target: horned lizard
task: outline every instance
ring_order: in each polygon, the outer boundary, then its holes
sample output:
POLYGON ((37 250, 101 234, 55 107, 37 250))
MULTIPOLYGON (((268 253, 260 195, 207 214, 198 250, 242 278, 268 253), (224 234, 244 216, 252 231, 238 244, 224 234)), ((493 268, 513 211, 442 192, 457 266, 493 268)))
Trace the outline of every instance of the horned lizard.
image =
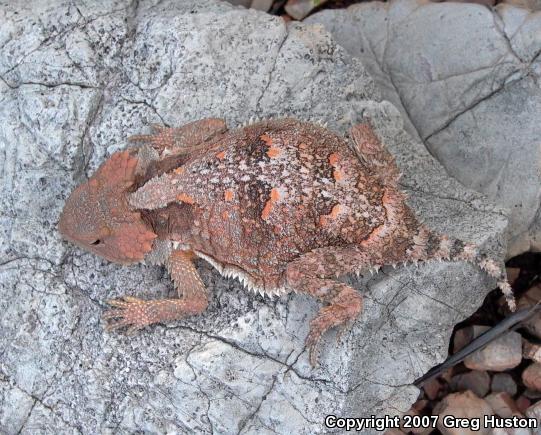
POLYGON ((145 300, 129 297, 107 301, 113 308, 103 314, 108 330, 126 327, 132 332, 154 323, 171 321, 203 312, 207 307, 209 294, 193 262, 196 257, 206 260, 225 276, 237 277, 250 289, 266 295, 282 295, 291 291, 307 293, 326 304, 311 322, 306 343, 311 364, 316 364, 318 342, 325 331, 336 326, 342 326, 359 316, 363 303, 361 295, 350 286, 336 279, 343 274, 373 272, 386 265, 437 259, 472 261, 498 281, 510 304, 514 303, 504 270, 493 260, 479 254, 475 246, 431 231, 416 218, 398 187, 399 169, 368 123, 355 125, 345 139, 318 124, 286 118, 256 122, 230 131, 222 119, 204 119, 176 128, 154 126, 153 134, 134 136, 131 140, 145 143, 113 154, 88 181, 75 189, 67 200, 59 222, 60 231, 66 239, 111 261, 126 264, 142 261, 165 265, 178 292, 179 299, 145 300))

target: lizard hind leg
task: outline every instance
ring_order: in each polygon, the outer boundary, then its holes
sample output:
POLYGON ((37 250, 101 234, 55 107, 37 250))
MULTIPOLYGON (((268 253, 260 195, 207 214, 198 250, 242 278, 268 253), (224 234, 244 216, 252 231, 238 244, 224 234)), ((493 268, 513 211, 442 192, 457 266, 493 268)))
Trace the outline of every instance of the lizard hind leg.
POLYGON ((309 333, 306 339, 306 347, 309 353, 309 361, 312 366, 317 365, 317 352, 319 343, 322 336, 326 331, 334 327, 344 327, 356 319, 362 311, 363 304, 361 295, 353 288, 334 279, 337 275, 341 275, 352 271, 340 264, 340 254, 345 253, 342 247, 336 249, 336 255, 332 251, 336 248, 329 248, 331 252, 322 250, 313 251, 290 263, 286 270, 286 282, 288 286, 296 291, 308 294, 326 303, 311 322, 309 333))

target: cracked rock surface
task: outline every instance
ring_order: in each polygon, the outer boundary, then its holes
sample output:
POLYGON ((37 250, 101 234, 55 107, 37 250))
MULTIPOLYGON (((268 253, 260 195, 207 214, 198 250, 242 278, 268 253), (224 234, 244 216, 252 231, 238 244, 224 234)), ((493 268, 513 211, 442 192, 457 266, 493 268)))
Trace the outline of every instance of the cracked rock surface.
POLYGON ((402 0, 387 3, 371 2, 354 5, 344 10, 326 10, 308 18, 306 22, 323 24, 349 53, 359 58, 382 90, 382 96, 400 109, 410 133, 420 139, 451 175, 468 187, 482 193, 510 210, 508 258, 529 250, 541 251, 541 74, 541 13, 501 3, 493 9, 478 4, 458 3, 429 3, 422 0, 402 0))
POLYGON ((494 283, 473 266, 463 263, 428 263, 418 267, 385 268, 376 276, 349 281, 365 295, 365 312, 338 344, 332 332, 323 340, 319 368, 310 368, 303 343, 318 303, 300 294, 273 300, 250 294, 236 281, 223 279, 204 261, 197 266, 213 297, 206 314, 166 326, 158 325, 132 337, 104 332, 99 319, 106 299, 126 294, 149 298, 164 297, 173 289, 163 269, 144 265, 118 267, 61 241, 56 226, 65 198, 75 186, 86 179, 108 155, 126 145, 125 137, 146 131, 150 122, 177 125, 208 116, 224 117, 232 127, 254 116, 290 115, 328 121, 331 129, 343 133, 363 115, 369 116, 405 174, 401 180, 411 205, 431 227, 478 244, 496 258, 502 258, 507 219, 502 210, 447 176, 422 145, 404 131, 398 110, 384 102, 360 61, 335 44, 322 28, 293 24, 288 27, 278 18, 210 0, 147 2, 47 2, 1 6, 0 13, 0 426, 6 434, 63 433, 144 433, 307 434, 324 432, 324 415, 365 416, 405 412, 418 395, 411 382, 445 358, 452 326, 472 313, 494 283))

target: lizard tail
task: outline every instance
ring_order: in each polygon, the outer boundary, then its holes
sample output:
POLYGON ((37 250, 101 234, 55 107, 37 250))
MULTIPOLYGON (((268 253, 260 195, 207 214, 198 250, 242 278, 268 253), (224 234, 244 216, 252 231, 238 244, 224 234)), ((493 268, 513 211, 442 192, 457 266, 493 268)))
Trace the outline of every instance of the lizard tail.
POLYGON ((514 312, 516 309, 516 303, 512 289, 508 281, 503 262, 498 262, 491 258, 490 258, 483 254, 478 253, 477 248, 473 245, 468 245, 476 251, 476 256, 472 260, 468 260, 468 258, 463 258, 467 261, 470 261, 474 263, 489 276, 496 279, 498 288, 500 289, 506 300, 509 309, 514 312))
POLYGON ((478 248, 475 244, 466 243, 459 239, 450 238, 444 235, 438 234, 421 225, 418 232, 413 239, 414 243, 413 247, 408 250, 408 256, 414 260, 424 260, 429 259, 455 261, 466 261, 472 263, 481 269, 489 276, 495 279, 498 287, 502 292, 511 311, 516 311, 516 303, 511 286, 508 281, 504 265, 502 261, 497 261, 479 252, 478 248))
POLYGON ((508 281, 505 266, 502 261, 497 261, 484 254, 480 253, 477 246, 473 244, 468 244, 455 238, 454 243, 456 247, 454 255, 450 260, 463 261, 467 261, 476 265, 488 275, 496 280, 498 288, 500 289, 506 300, 509 309, 514 312, 516 309, 516 303, 511 286, 508 281))

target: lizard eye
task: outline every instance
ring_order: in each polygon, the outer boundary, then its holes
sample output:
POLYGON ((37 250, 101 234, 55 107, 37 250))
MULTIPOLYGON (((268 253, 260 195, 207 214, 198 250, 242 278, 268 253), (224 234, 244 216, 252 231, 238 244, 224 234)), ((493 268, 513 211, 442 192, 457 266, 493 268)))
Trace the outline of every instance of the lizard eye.
POLYGON ((100 244, 102 242, 100 241, 102 240, 98 239, 96 240, 90 244, 95 246, 100 244))

